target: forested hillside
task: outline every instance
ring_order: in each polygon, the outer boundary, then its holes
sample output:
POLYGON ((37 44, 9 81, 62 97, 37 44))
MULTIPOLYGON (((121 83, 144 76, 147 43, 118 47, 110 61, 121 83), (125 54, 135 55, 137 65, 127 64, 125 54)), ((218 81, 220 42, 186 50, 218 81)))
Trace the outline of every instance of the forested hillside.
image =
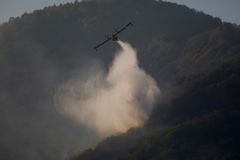
POLYGON ((240 119, 239 101, 240 79, 240 28, 231 24, 222 22, 219 18, 214 18, 201 12, 190 9, 184 6, 166 2, 150 0, 91 0, 48 7, 10 20, 0 26, 0 117, 0 159, 8 160, 25 159, 61 160, 76 154, 72 159, 76 160, 125 159, 133 160, 178 159, 239 159, 240 131, 239 125, 240 119), (120 39, 131 43, 138 51, 139 62, 142 68, 156 80, 161 91, 159 100, 144 128, 131 129, 125 134, 107 138, 99 143, 96 148, 81 152, 85 149, 92 147, 100 140, 96 134, 57 112, 53 104, 53 96, 58 86, 77 74, 84 71, 96 61, 101 61, 106 68, 110 63, 118 46, 112 42, 95 52, 92 48, 104 39, 104 35, 110 33, 114 27, 121 27, 130 21, 134 24, 132 28, 122 34, 120 39))

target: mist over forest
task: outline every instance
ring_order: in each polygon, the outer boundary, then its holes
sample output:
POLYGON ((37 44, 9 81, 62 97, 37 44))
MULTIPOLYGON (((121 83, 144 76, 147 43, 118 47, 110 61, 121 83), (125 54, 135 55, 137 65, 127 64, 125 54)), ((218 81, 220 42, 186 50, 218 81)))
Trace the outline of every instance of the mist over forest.
POLYGON ((240 79, 240 27, 223 21, 222 20, 184 6, 168 2, 149 0, 86 0, 81 2, 68 3, 63 5, 52 6, 16 17, 0 25, 0 159, 7 160, 64 160, 68 159, 75 160, 153 160, 162 159, 166 160, 195 159, 239 159, 240 131, 239 125, 240 119, 239 101, 240 79), (120 28, 129 22, 133 22, 134 26, 121 33, 119 43, 111 42, 103 46, 96 52, 93 47, 103 41, 105 34, 111 34, 114 28, 120 28))

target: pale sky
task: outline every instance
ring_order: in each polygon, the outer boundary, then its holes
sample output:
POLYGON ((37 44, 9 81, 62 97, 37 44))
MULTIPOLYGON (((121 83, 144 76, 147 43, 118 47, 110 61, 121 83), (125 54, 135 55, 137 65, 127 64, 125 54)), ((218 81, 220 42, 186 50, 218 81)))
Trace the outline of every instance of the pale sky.
POLYGON ((173 2, 186 5, 187 6, 194 9, 202 11, 215 17, 220 17, 223 21, 228 22, 237 23, 235 24, 240 24, 240 0, 163 0, 166 1, 173 2))
POLYGON ((8 21, 9 18, 19 16, 26 12, 32 12, 32 11, 37 9, 41 9, 47 6, 55 4, 65 3, 69 2, 73 2, 76 0, 0 0, 0 23, 8 21))
MULTIPOLYGON (((240 0, 164 0, 166 1, 175 2, 186 5, 197 10, 200 10, 213 16, 222 18, 225 21, 240 24, 240 0)), ((22 14, 26 12, 30 12, 36 9, 40 9, 46 6, 53 5, 54 3, 57 4, 69 2, 73 2, 75 0, 0 0, 0 23, 8 21, 9 18, 12 17, 20 16, 22 14)))

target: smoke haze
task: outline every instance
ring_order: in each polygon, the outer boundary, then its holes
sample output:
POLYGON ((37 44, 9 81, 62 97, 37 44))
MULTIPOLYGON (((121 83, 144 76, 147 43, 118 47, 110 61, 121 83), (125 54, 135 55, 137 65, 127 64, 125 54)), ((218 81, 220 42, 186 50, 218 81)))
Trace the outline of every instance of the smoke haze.
POLYGON ((145 73, 145 71, 139 67, 135 49, 133 49, 131 45, 127 43, 119 41, 119 45, 121 46, 121 50, 117 52, 110 68, 107 72, 98 64, 89 67, 90 73, 85 79, 81 78, 74 78, 60 87, 55 95, 56 105, 61 112, 69 116, 78 122, 96 131, 100 137, 104 137, 119 133, 126 132, 129 128, 142 126, 147 119, 151 112, 156 99, 160 92, 154 79, 145 73))

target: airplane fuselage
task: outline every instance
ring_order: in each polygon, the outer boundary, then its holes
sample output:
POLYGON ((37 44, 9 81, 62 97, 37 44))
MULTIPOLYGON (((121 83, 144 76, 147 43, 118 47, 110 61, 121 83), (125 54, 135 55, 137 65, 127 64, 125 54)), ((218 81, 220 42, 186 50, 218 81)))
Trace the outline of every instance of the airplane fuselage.
POLYGON ((112 35, 111 39, 112 37, 112 41, 118 41, 118 37, 114 35, 112 35))

